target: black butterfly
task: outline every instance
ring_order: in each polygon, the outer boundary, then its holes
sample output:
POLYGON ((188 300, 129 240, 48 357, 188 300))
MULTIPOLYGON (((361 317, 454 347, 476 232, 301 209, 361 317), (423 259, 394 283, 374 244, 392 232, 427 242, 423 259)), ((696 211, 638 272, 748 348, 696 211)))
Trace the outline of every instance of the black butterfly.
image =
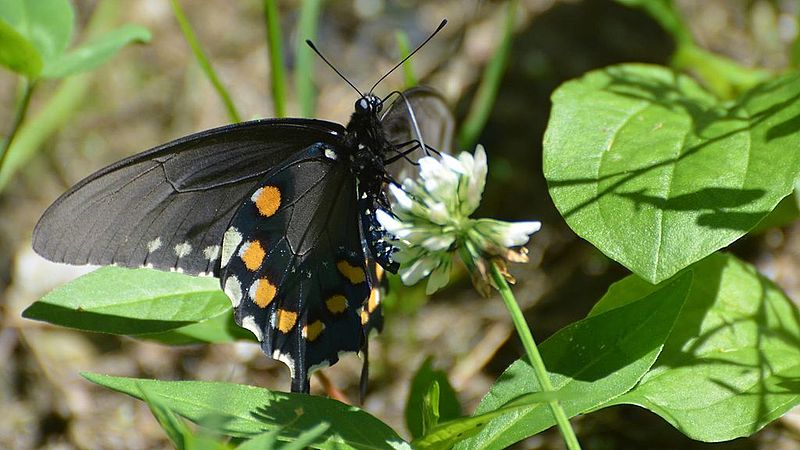
POLYGON ((381 115, 384 101, 370 93, 360 96, 346 128, 332 122, 310 119, 263 119, 226 126, 187 136, 115 163, 89 176, 65 193, 48 208, 33 231, 33 248, 41 255, 56 262, 143 267, 219 277, 221 286, 233 302, 236 322, 257 335, 264 353, 289 365, 293 391, 308 392, 308 374, 316 368, 334 364, 340 352, 365 350, 369 331, 381 328, 379 281, 382 267, 396 272, 392 249, 375 217, 376 209, 389 209, 383 187, 393 179, 386 166, 427 144, 421 142, 424 135, 442 150, 449 149, 453 123, 444 101, 429 89, 417 88, 398 94, 397 100, 381 115))

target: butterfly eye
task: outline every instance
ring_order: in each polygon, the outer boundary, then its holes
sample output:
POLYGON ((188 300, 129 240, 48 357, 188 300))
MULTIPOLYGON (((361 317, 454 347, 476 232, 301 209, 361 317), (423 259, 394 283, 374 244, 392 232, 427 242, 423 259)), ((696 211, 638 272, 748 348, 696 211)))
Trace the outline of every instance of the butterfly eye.
POLYGON ((371 107, 370 103, 366 98, 362 97, 355 104, 355 109, 359 112, 366 112, 370 111, 371 107))

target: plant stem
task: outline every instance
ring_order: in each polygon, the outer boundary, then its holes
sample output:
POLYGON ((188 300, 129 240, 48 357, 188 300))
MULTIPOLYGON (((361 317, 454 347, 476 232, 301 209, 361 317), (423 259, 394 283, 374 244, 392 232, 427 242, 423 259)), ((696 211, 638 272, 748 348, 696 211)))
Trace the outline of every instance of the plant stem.
POLYGON ((0 171, 1 171, 14 139, 26 115, 32 94, 35 86, 35 82, 27 79, 24 80, 25 85, 21 100, 18 102, 16 110, 15 117, 10 130, 3 142, 2 147, 0 150, 0 171))
POLYGON ((219 79, 211 64, 198 41, 178 1, 179 0, 171 0, 172 9, 177 21, 186 40, 190 46, 197 61, 205 74, 217 92, 226 107, 230 120, 234 122, 241 122, 240 116, 234 105, 230 95, 219 79))
POLYGON ((275 117, 286 117, 286 103, 285 96, 286 86, 283 60, 282 43, 282 37, 278 10, 276 0, 264 0, 264 11, 266 23, 267 41, 269 56, 271 75, 271 89, 273 100, 275 117))
MULTIPOLYGON (((550 392, 554 390, 542 359, 526 321, 508 284, 496 264, 493 261, 490 265, 492 279, 496 286, 510 314, 517 332, 543 391, 550 392)), ((580 445, 567 417, 563 409, 556 399, 548 402, 552 413, 557 423, 568 449, 573 450, 580 450, 580 445)))

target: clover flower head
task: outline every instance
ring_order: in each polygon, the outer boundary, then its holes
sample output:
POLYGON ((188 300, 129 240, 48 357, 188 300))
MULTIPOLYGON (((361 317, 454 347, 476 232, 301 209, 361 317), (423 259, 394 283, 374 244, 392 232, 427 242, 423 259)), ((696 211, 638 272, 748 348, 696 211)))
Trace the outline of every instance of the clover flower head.
POLYGON ((488 295, 490 283, 488 273, 488 263, 495 262, 509 281, 514 282, 506 269, 505 262, 527 262, 526 250, 523 246, 528 242, 529 236, 539 230, 541 225, 538 221, 512 223, 490 219, 475 219, 469 218, 479 206, 488 171, 486 153, 479 144, 474 155, 464 151, 456 157, 444 154, 439 158, 424 157, 419 160, 419 178, 403 180, 402 187, 394 185, 388 186, 393 197, 392 214, 379 210, 376 217, 393 238, 393 243, 397 248, 394 258, 400 265, 400 275, 404 284, 411 285, 428 276, 426 291, 429 295, 447 284, 452 266, 452 255, 456 250, 472 274, 473 282, 481 294, 488 295))

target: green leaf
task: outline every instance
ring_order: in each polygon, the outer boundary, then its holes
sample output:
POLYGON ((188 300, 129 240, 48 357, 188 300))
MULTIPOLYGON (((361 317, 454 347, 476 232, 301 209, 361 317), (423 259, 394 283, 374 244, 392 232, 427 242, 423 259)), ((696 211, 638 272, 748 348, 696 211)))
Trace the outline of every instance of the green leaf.
POLYGON ((280 441, 290 441, 301 438, 305 432, 324 422, 329 423, 331 427, 314 440, 309 446, 322 449, 352 448, 356 449, 411 448, 389 426, 362 410, 328 398, 298 394, 275 392, 261 388, 237 384, 194 381, 164 381, 117 377, 84 372, 84 377, 95 383, 140 399, 142 394, 137 385, 144 385, 149 393, 168 403, 174 412, 194 422, 209 427, 209 423, 202 423, 205 417, 214 416, 226 419, 218 422, 216 432, 233 437, 249 437, 280 428, 280 441))
POLYGON ((2 0, 0 4, 0 19, 4 20, 20 34, 33 44, 45 65, 51 60, 59 56, 67 48, 72 36, 74 24, 74 10, 68 0, 2 0))
POLYGON ((104 34, 77 48, 71 50, 48 62, 42 75, 48 78, 62 78, 77 73, 93 69, 103 64, 126 45, 134 42, 145 43, 151 39, 151 34, 146 28, 132 25, 127 25, 104 34))
POLYGON ((424 397, 428 392, 432 384, 438 383, 439 390, 438 413, 442 422, 461 417, 461 407, 456 394, 449 381, 445 372, 440 370, 434 370, 432 366, 432 358, 428 356, 420 366, 412 379, 405 411, 406 425, 414 439, 424 434, 423 428, 423 416, 424 412, 423 403, 424 397))
MULTIPOLYGON (((800 403, 800 313, 795 305, 771 282, 762 276, 751 266, 730 255, 716 254, 692 267, 695 279, 686 304, 674 329, 655 365, 633 390, 612 401, 608 405, 627 403, 638 405, 655 412, 692 439, 704 441, 725 441, 752 434, 800 403)), ((629 277, 614 285, 593 311, 593 315, 615 307, 652 288, 648 283, 635 277, 629 277)))
POLYGON ((147 269, 126 269, 115 267, 104 267, 79 278, 51 292, 25 310, 23 317, 88 331, 130 335, 159 332, 181 327, 216 316, 231 308, 230 302, 219 288, 217 279, 201 278, 147 269))
POLYGON ((438 425, 419 439, 415 439, 412 443, 413 448, 423 450, 443 450, 452 448, 456 444, 478 433, 493 419, 502 415, 526 409, 537 404, 547 403, 554 400, 562 401, 578 399, 574 395, 568 396, 559 390, 549 392, 538 392, 524 395, 490 412, 470 417, 455 419, 438 425))
POLYGON ((544 140, 544 171, 554 203, 574 231, 610 257, 652 283, 663 281, 687 266, 732 243, 756 225, 791 191, 800 168, 800 152, 790 150, 800 146, 800 75, 791 74, 757 86, 733 103, 721 104, 689 78, 661 67, 629 64, 594 71, 577 80, 565 83, 553 94, 553 109, 544 140))
POLYGON ((146 402, 151 412, 174 445, 179 450, 184 450, 186 447, 186 442, 191 439, 191 432, 183 421, 173 413, 160 398, 148 392, 147 388, 143 385, 137 385, 140 393, 140 398, 146 402))
POLYGON ((15 72, 30 78, 35 78, 40 72, 42 68, 42 60, 33 44, 4 21, 0 18, 0 64, 15 72))
POLYGON ((237 325, 234 321, 232 307, 222 313, 202 321, 167 331, 149 334, 138 334, 136 338, 151 340, 170 345, 183 345, 233 342, 239 340, 249 340, 257 343, 256 337, 249 331, 237 325))
POLYGON ((240 445, 236 450, 260 450, 278 448, 281 450, 303 450, 309 446, 326 432, 330 427, 330 423, 324 422, 318 424, 314 427, 304 432, 297 438, 288 444, 279 447, 275 444, 280 435, 280 428, 257 436, 240 445))
MULTIPOLYGON (((597 407, 630 390, 650 368, 661 351, 687 296, 692 280, 692 274, 688 271, 675 279, 661 285, 647 296, 635 302, 574 323, 560 330, 540 346, 540 351, 550 374, 552 384, 562 397, 573 399, 561 401, 564 411, 570 417, 597 407)), ((556 423, 547 405, 536 405, 521 411, 494 419, 475 437, 459 445, 459 449, 501 449, 544 430, 556 423)), ((475 415, 493 411, 519 396, 541 390, 534 371, 527 361, 518 360, 504 372, 477 408, 475 415)))

